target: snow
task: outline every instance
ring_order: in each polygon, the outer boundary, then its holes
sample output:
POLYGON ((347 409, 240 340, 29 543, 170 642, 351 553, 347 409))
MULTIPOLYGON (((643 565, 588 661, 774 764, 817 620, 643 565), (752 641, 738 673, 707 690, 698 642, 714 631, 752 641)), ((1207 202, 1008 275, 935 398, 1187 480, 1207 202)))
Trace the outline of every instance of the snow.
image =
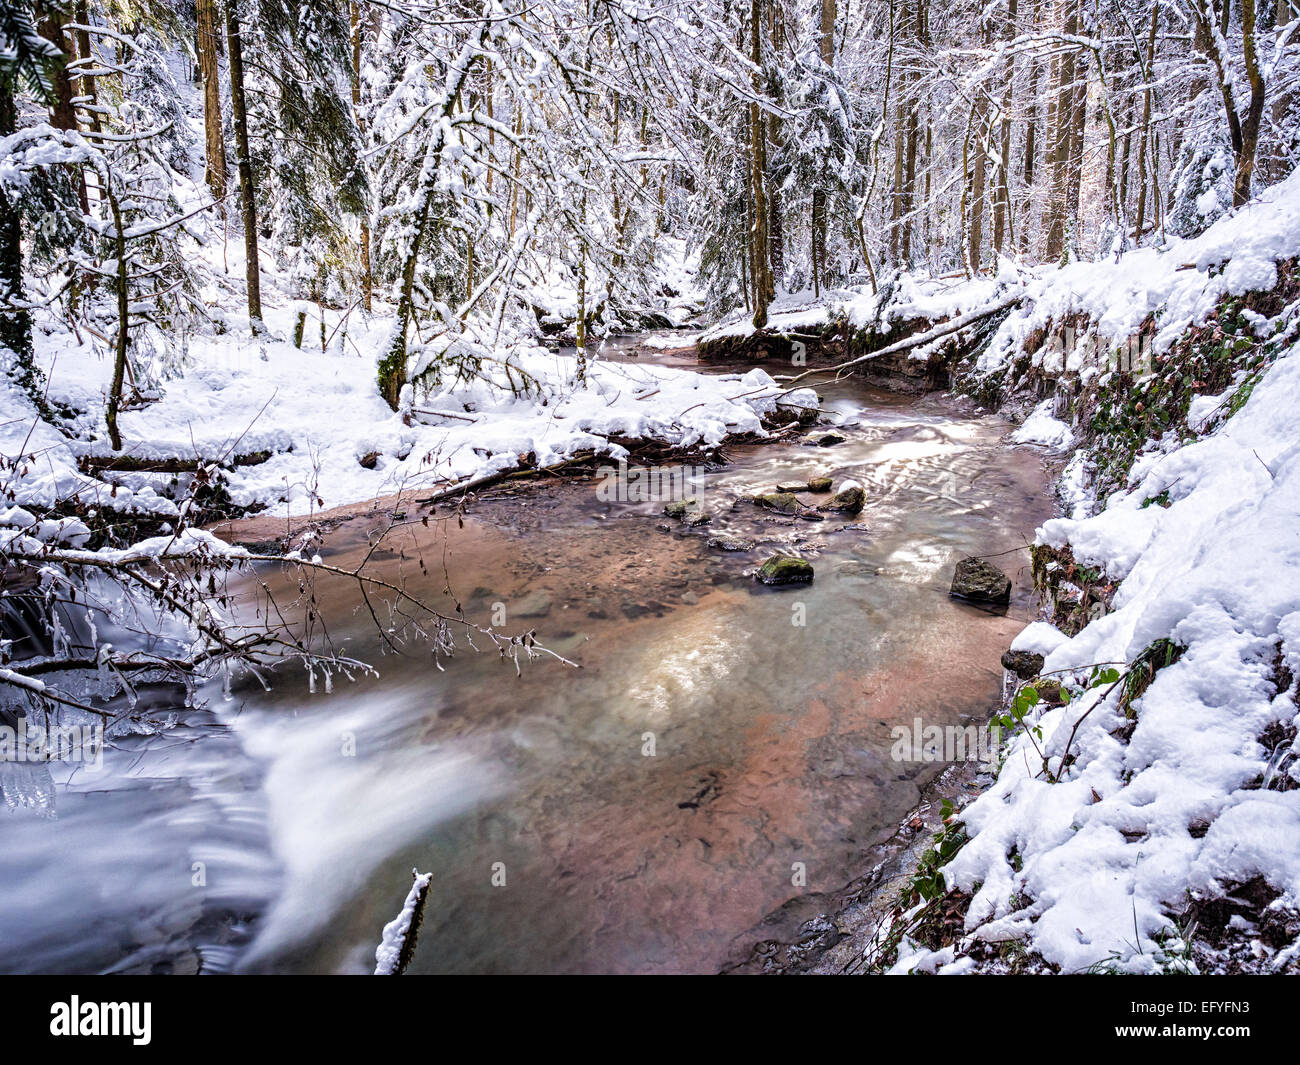
POLYGON ((376 967, 373 975, 395 975, 400 958, 416 909, 427 890, 433 874, 422 874, 413 869, 413 883, 399 914, 384 927, 380 944, 376 950, 376 967))
MULTIPOLYGON (((1006 319, 979 357, 979 369, 987 372, 1005 365, 1034 331, 1080 317, 1088 324, 1087 329, 1109 346, 1120 345, 1136 334, 1148 316, 1158 311, 1158 328, 1150 344, 1153 354, 1165 353, 1190 326, 1201 324, 1224 296, 1271 288, 1277 283, 1277 262, 1300 252, 1300 172, 1264 191, 1248 206, 1217 221, 1201 235, 1190 239, 1172 238, 1167 245, 1130 250, 1117 262, 1112 256, 1095 262, 1075 262, 1062 268, 1042 267, 1021 269, 1015 281, 1025 298, 1023 307, 1006 319)), ((1042 365, 1056 354, 1046 349, 1035 354, 1035 364, 1042 365)))
POLYGON ((1063 450, 1068 449, 1074 444, 1074 434, 1067 424, 1054 417, 1052 413, 1053 400, 1046 400, 1034 409, 1024 423, 1011 434, 1011 438, 1015 443, 1040 445, 1049 448, 1063 450))
POLYGON ((1022 630, 1012 641, 1009 649, 1048 656, 1070 638, 1049 622, 1043 621, 1035 621, 1022 630))
MULTIPOLYGON (((295 302, 263 308, 273 336, 193 337, 185 373, 162 383, 158 400, 119 418, 127 454, 140 458, 186 457, 209 462, 266 451, 271 458, 256 465, 241 465, 230 476, 229 492, 237 505, 296 515, 413 489, 431 490, 515 468, 526 459, 544 467, 589 449, 619 460, 629 453, 618 439, 653 439, 681 447, 716 445, 734 434, 766 435, 760 419, 777 405, 816 407, 816 393, 805 389, 783 398, 783 389, 761 368, 740 375, 707 375, 670 367, 591 361, 585 385, 576 384, 577 358, 522 344, 512 358, 512 366, 541 382, 532 395, 516 397, 497 380, 479 380, 414 395, 411 425, 385 405, 376 388, 376 364, 392 318, 382 313, 365 322, 354 311, 345 340, 326 351, 291 344, 295 302), (359 465, 362 457, 378 453, 373 470, 359 465)), ((73 495, 118 509, 175 515, 175 503, 156 493, 146 474, 114 475, 118 488, 77 472, 79 457, 111 454, 106 438, 82 442, 101 421, 111 362, 91 341, 80 345, 65 332, 39 339, 38 355, 50 379, 49 398, 84 411, 81 439, 69 439, 41 421, 11 391, 2 395, 0 452, 37 455, 13 502, 46 506, 73 495)), ((337 326, 338 313, 326 311, 328 332, 337 326)), ((307 336, 319 334, 309 321, 307 336)))
POLYGON ((1118 685, 1093 689, 1040 717, 1045 754, 1058 767, 1075 724, 1074 764, 1056 784, 1047 780, 1028 736, 1014 739, 996 784, 961 813, 973 838, 944 871, 948 884, 974 894, 965 929, 974 938, 1001 939, 1014 932, 1047 961, 1068 972, 1103 964, 1134 973, 1158 970, 1162 940, 1178 935, 1173 918, 1187 909, 1189 891, 1209 893, 1260 875, 1283 894, 1284 905, 1300 903, 1300 792, 1259 789, 1269 756, 1257 739, 1270 724, 1298 725, 1294 685, 1278 693, 1271 680, 1275 654, 1294 671, 1300 666, 1300 494, 1300 350, 1277 361, 1241 410, 1212 435, 1146 461, 1135 486, 1093 517, 1053 519, 1039 530, 1038 542, 1071 547, 1077 559, 1122 579, 1111 611, 1070 639, 1042 621, 1027 627, 1011 646, 1046 654, 1044 670, 1085 682, 1094 663, 1130 662, 1155 641, 1168 638, 1187 650, 1163 670, 1134 704, 1138 720, 1127 743, 1119 730, 1118 685), (1171 506, 1141 506, 1144 500, 1170 489, 1171 506), (1188 831, 1197 820, 1210 824, 1202 839, 1188 831))

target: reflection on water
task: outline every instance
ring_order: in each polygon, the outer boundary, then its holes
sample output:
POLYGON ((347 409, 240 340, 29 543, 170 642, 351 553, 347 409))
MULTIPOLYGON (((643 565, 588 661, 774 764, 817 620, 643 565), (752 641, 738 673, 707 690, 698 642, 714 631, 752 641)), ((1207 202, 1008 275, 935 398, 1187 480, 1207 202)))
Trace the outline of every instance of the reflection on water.
MULTIPOLYGON (((214 962, 245 969, 369 972, 380 929, 402 903, 413 866, 434 874, 415 971, 711 971, 721 966, 760 917, 801 892, 831 890, 858 874, 861 856, 902 818, 937 767, 890 760, 890 726, 916 717, 940 726, 987 713, 1001 684, 997 658, 1026 615, 1025 575, 1008 618, 949 601, 945 586, 958 556, 1016 549, 1047 514, 1039 459, 1000 446, 1001 423, 964 414, 944 400, 902 398, 842 383, 823 398, 848 440, 826 449, 797 442, 728 448, 728 465, 706 475, 699 496, 712 522, 694 530, 664 518, 658 505, 599 502, 591 483, 566 481, 479 502, 461 529, 454 520, 402 529, 381 566, 431 600, 460 603, 481 624, 503 606, 509 632, 527 628, 583 668, 540 660, 518 677, 498 657, 463 650, 439 673, 428 656, 384 657, 349 589, 340 584, 328 601, 330 626, 383 676, 312 696, 295 676, 268 693, 245 688, 203 723, 204 743, 180 742, 168 756, 142 750, 133 769, 111 770, 108 791, 71 785, 60 794, 59 824, 12 818, 0 830, 21 844, 0 857, 3 882, 17 875, 25 910, 0 905, 4 968, 107 967, 139 953, 41 908, 41 886, 94 903, 77 908, 110 927, 148 918, 169 931, 125 938, 175 948, 171 927, 198 929, 214 962), (868 496, 862 516, 810 522, 759 512, 744 496, 819 474, 858 479, 868 496), (813 584, 775 591, 757 586, 747 572, 775 548, 805 555, 817 569, 813 584), (175 886, 204 847, 215 859, 207 894, 175 886), (220 891, 256 922, 202 923, 220 891), (705 541, 724 532, 760 541, 753 553, 719 553, 705 541)), ((332 534, 323 553, 341 562, 357 558, 376 522, 358 517, 332 534)))

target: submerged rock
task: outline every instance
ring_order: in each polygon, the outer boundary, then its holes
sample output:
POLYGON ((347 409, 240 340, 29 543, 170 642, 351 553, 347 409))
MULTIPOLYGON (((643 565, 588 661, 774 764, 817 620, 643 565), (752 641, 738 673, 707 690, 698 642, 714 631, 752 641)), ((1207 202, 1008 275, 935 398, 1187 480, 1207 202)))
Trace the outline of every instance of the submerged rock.
POLYGON ((508 611, 516 617, 521 618, 538 618, 547 616, 550 612, 552 607, 552 601, 550 595, 543 590, 537 590, 528 594, 514 604, 508 604, 508 611))
POLYGON ((1042 669, 1045 658, 1040 654, 1026 651, 1009 650, 1001 656, 1001 663, 1005 669, 1013 673, 1022 680, 1026 680, 1038 676, 1042 669))
POLYGON ((694 499, 669 502, 664 508, 664 513, 669 516, 685 523, 690 527, 696 527, 708 524, 712 517, 699 507, 694 499))
POLYGON ((762 507, 779 513, 792 514, 798 510, 798 502, 796 496, 789 492, 777 492, 757 495, 753 497, 753 502, 762 507))
POLYGON ((865 494, 863 488, 854 482, 846 482, 837 494, 823 506, 824 510, 852 515, 860 512, 863 508, 865 501, 865 494))
POLYGON ((744 552, 753 550, 756 545, 753 541, 737 537, 725 536, 710 537, 707 541, 707 546, 719 550, 731 552, 744 552))
POLYGON ((832 431, 828 431, 815 439, 816 445, 820 447, 834 446, 845 442, 846 437, 839 433, 832 431))
POLYGON ((777 554, 765 561, 755 574, 756 578, 764 584, 775 585, 809 582, 813 580, 814 572, 811 563, 803 559, 792 556, 777 554))
POLYGON ((977 602, 984 602, 1002 605, 1009 603, 1011 595, 1011 580, 1003 571, 982 558, 972 557, 959 561, 956 566, 950 592, 951 596, 977 602))

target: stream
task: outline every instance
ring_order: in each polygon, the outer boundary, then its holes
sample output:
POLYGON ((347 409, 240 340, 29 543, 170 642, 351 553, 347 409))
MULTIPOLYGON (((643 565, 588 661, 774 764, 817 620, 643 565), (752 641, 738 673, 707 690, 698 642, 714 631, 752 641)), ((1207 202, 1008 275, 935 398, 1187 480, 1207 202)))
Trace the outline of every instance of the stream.
MULTIPOLYGON (((387 656, 352 586, 322 584, 329 629, 382 675, 310 693, 299 669, 269 691, 241 682, 228 699, 214 686, 202 708, 169 710, 171 727, 118 737, 98 771, 52 766, 53 816, 0 812, 0 971, 372 971, 381 928, 399 910, 415 867, 435 874, 412 972, 715 972, 749 951, 763 917, 799 895, 830 892, 863 873, 863 855, 889 838, 945 763, 893 760, 893 726, 983 724, 1001 691, 1000 653, 1033 613, 1026 551, 995 559, 1015 579, 1011 608, 999 615, 947 597, 954 562, 965 555, 1013 552, 1052 511, 1042 454, 1005 445, 1006 423, 949 397, 895 395, 850 381, 817 385, 841 444, 819 448, 802 433, 775 443, 727 445, 725 466, 702 473, 693 491, 712 519, 697 529, 664 517, 662 502, 603 501, 588 478, 522 482, 483 494, 460 523, 444 509, 389 535, 371 568, 446 610, 459 601, 470 619, 487 626, 504 609, 507 633, 535 627, 538 640, 582 667, 541 658, 516 671, 492 651, 459 646, 440 672, 427 651, 387 656), (864 512, 815 522, 763 512, 744 497, 819 475, 857 479, 867 490, 864 512), (808 557, 817 572, 812 584, 767 589, 752 578, 752 569, 777 549, 808 557), (752 552, 722 552, 706 542, 724 534, 758 542, 752 552)), ((362 513, 331 530, 320 554, 341 566, 358 560, 384 519, 362 513)), ((700 369, 687 354, 622 343, 613 357, 700 369)), ((257 539, 271 523, 254 519, 236 539, 257 539)))

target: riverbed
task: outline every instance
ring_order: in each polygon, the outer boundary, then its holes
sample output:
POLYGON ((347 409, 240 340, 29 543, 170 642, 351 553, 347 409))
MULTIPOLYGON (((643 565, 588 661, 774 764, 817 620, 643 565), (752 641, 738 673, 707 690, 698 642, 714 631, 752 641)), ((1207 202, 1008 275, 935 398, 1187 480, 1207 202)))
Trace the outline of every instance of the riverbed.
MULTIPOLYGON (((614 499, 590 478, 537 479, 487 491, 459 516, 441 508, 388 534, 369 567, 436 605, 508 632, 527 630, 580 668, 546 658, 515 668, 490 650, 461 645, 440 670, 426 649, 388 655, 352 587, 323 584, 326 623, 381 675, 309 690, 302 673, 288 670, 267 692, 253 682, 209 691, 206 708, 174 710, 175 728, 118 740, 98 774, 55 773, 57 819, 7 816, 0 877, 15 888, 0 911, 0 968, 10 970, 369 972, 382 925, 399 909, 414 867, 434 875, 413 972, 715 972, 749 952, 764 916, 796 899, 832 891, 862 874, 864 857, 890 836, 946 762, 894 758, 894 729, 984 723, 1002 691, 1001 653, 1032 612, 1025 544, 1052 509, 1042 454, 1005 444, 1006 422, 946 396, 896 396, 849 381, 822 385, 824 424, 778 442, 727 445, 721 462, 689 471, 691 494, 710 521, 693 527, 665 516, 662 501, 614 499), (816 476, 857 480, 867 492, 863 513, 813 521, 761 511, 747 497, 816 476), (954 562, 972 554, 993 555, 1015 581, 1011 607, 995 613, 947 597, 954 562), (802 555, 816 568, 812 584, 773 589, 756 583, 751 571, 775 550, 802 555), (751 539, 753 551, 722 551, 710 537, 751 539), (845 439, 828 447, 815 441, 829 427, 845 439)), ((328 562, 356 563, 388 520, 364 512, 332 527, 318 551, 328 562)), ((614 357, 686 366, 686 354, 624 344, 614 357)), ((263 536, 256 523, 226 532, 236 540, 263 536)), ((810 508, 828 497, 801 492, 810 508)))

